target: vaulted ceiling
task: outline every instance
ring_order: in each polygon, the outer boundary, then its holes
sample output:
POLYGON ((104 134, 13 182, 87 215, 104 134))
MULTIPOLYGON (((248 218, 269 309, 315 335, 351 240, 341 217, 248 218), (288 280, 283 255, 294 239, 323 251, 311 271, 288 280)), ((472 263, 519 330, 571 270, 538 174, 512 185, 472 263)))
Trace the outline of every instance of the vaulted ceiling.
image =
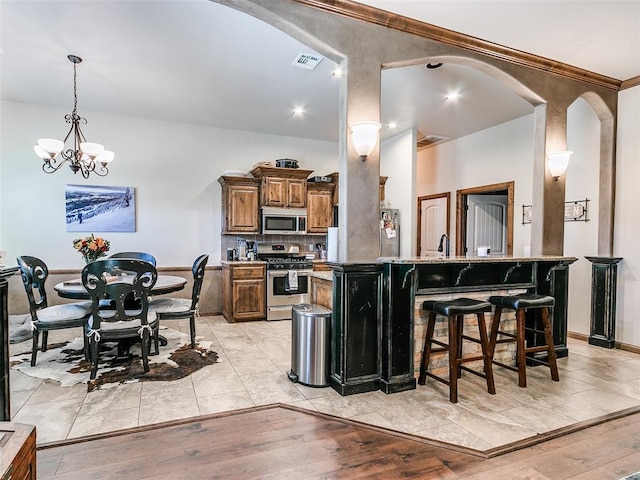
MULTIPOLYGON (((93 111, 161 120, 332 141, 337 141, 338 79, 331 75, 336 65, 325 57, 313 71, 291 66, 298 53, 317 53, 269 25, 233 9, 208 0, 124 0, 118 1, 0 0, 0 99, 7 101, 47 105, 72 110, 73 66, 65 57, 72 53, 85 59, 78 67, 78 109, 81 114, 93 111), (304 108, 303 115, 293 115, 294 108, 304 108)), ((360 0, 366 4, 622 80, 640 75, 640 2, 630 1, 500 1, 360 0)), ((414 127, 424 134, 455 138, 525 115, 533 110, 529 104, 482 73, 463 66, 447 65, 431 70, 420 65, 383 71, 382 89, 382 119, 385 124, 397 122, 399 130, 414 127), (456 103, 443 100, 454 91, 462 95, 456 103)), ((52 130, 41 135, 60 136, 63 125, 52 125, 52 130)))

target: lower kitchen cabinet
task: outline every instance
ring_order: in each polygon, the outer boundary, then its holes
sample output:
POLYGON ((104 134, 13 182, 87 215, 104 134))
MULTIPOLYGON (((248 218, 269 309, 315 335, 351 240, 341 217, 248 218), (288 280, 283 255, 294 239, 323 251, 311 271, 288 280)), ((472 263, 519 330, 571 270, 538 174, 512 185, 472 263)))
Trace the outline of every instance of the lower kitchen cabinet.
POLYGON ((330 279, 331 273, 324 273, 322 277, 311 274, 311 303, 325 307, 331 311, 333 307, 333 281, 330 279))
POLYGON ((222 277, 223 315, 228 322, 266 320, 266 264, 259 264, 255 262, 222 262, 222 277))

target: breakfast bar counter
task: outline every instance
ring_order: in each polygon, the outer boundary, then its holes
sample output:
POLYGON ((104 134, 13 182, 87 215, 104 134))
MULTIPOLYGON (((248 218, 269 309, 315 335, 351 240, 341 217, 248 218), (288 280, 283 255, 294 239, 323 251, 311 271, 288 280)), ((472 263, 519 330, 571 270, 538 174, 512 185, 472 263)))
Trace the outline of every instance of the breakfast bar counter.
MULTIPOLYGON (((377 262, 365 264, 351 263, 330 263, 334 273, 333 301, 334 307, 333 325, 335 334, 332 338, 332 365, 331 386, 343 395, 379 389, 388 394, 416 388, 414 369, 414 331, 416 296, 446 294, 464 296, 466 292, 473 292, 477 295, 485 292, 517 290, 553 296, 556 302, 553 312, 553 330, 555 350, 558 357, 568 356, 567 341, 568 267, 578 259, 574 257, 555 256, 521 257, 505 256, 487 256, 483 257, 425 257, 405 258, 399 257, 379 258, 377 262)), ((531 312, 532 319, 536 312, 531 312)))

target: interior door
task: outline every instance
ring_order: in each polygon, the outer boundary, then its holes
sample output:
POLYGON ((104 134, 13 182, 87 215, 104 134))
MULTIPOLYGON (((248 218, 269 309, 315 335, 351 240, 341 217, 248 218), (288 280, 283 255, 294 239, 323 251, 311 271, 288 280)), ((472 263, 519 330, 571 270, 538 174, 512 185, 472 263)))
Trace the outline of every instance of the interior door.
POLYGON ((467 252, 474 254, 477 250, 478 246, 489 246, 491 249, 491 254, 502 255, 507 254, 507 219, 508 195, 468 195, 467 200, 468 211, 467 212, 467 242, 466 244, 467 252))
POLYGON ((439 255, 438 248, 441 236, 449 233, 448 222, 449 196, 439 196, 437 197, 426 197, 420 199, 418 224, 420 225, 419 234, 420 238, 418 252, 418 256, 434 256, 439 255))

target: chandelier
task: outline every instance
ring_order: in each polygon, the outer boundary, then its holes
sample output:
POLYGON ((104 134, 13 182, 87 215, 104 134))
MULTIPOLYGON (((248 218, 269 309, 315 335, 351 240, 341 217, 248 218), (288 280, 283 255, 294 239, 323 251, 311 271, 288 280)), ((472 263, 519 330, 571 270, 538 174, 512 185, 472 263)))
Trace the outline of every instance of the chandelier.
POLYGON ((39 139, 38 144, 33 147, 37 156, 43 160, 42 170, 46 173, 53 173, 59 170, 67 161, 74 174, 80 172, 84 178, 88 178, 92 172, 100 176, 108 175, 108 165, 113 159, 115 155, 112 151, 105 150, 101 144, 87 142, 80 127, 81 124, 87 124, 87 120, 77 114, 76 69, 76 65, 83 61, 80 57, 73 55, 68 55, 68 59, 73 63, 74 74, 73 75, 74 105, 72 113, 65 116, 65 120, 71 127, 63 141, 52 139, 39 139), (73 144, 67 148, 66 145, 71 136, 73 144))

